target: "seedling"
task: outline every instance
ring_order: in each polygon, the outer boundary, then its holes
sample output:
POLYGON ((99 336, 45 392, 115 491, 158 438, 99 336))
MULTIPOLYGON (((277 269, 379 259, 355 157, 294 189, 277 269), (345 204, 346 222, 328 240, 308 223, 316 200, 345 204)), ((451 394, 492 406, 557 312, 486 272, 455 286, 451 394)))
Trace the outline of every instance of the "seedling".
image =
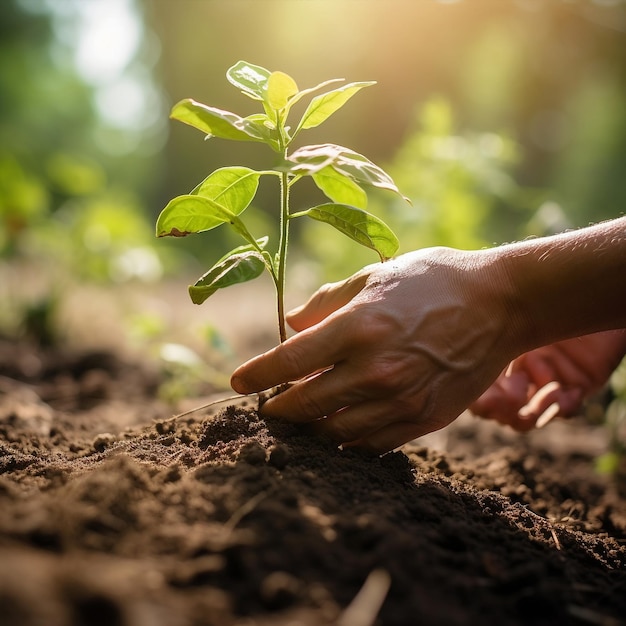
POLYGON ((398 238, 382 220, 365 211, 367 196, 362 185, 400 192, 390 176, 364 156, 348 148, 332 144, 310 145, 289 152, 293 142, 302 131, 319 126, 363 88, 373 85, 374 81, 343 84, 343 79, 333 79, 301 91, 292 77, 280 71, 273 72, 240 60, 226 72, 228 81, 262 106, 262 112, 244 117, 188 99, 182 100, 173 107, 170 117, 203 131, 208 137, 265 143, 277 154, 276 164, 273 169, 258 171, 242 166, 223 167, 214 171, 188 194, 179 196, 170 201, 158 217, 156 231, 157 237, 168 236, 181 237, 210 230, 224 224, 234 229, 246 242, 218 260, 189 290, 192 302, 201 304, 219 289, 251 280, 268 270, 276 288, 279 335, 282 343, 286 337, 284 310, 285 277, 290 221, 304 217, 327 223, 357 242, 377 252, 382 262, 392 257, 398 249, 398 238), (280 220, 277 251, 273 254, 267 249, 269 236, 254 237, 240 217, 256 195, 261 176, 274 176, 280 180, 280 220), (331 201, 293 213, 290 206, 290 189, 307 175, 331 201), (287 120, 294 104, 310 96, 309 103, 295 127, 287 126, 287 120))

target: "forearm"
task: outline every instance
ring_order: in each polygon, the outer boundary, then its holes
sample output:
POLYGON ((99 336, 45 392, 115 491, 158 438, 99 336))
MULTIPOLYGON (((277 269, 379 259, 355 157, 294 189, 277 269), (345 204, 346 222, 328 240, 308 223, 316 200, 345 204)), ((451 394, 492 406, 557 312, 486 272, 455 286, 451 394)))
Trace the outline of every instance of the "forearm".
POLYGON ((626 328, 626 216, 608 222, 555 236, 524 241, 492 250, 496 254, 508 282, 509 305, 515 333, 520 343, 518 349, 523 352, 568 338, 605 330, 626 328))

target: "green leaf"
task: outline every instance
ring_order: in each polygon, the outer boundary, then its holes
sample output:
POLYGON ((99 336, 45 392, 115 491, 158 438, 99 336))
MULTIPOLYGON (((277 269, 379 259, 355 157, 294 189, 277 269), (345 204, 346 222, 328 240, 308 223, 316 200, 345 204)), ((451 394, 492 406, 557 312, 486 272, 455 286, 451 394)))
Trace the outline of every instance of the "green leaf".
MULTIPOLYGON (((259 113, 253 114, 242 119, 240 124, 247 129, 249 133, 253 134, 268 145, 277 152, 282 152, 279 139, 279 134, 275 119, 266 114, 259 113)), ((264 107, 266 106, 264 102, 264 107)))
POLYGON ((398 239, 391 229, 379 218, 358 208, 342 204, 330 203, 317 206, 293 215, 291 217, 307 216, 313 219, 330 224, 338 230, 362 245, 375 251, 379 254, 381 261, 391 258, 397 252, 399 245, 398 239))
POLYGON ((256 241, 240 218, 222 205, 208 198, 192 194, 179 196, 170 201, 158 217, 156 227, 156 233, 157 237, 169 236, 182 237, 195 233, 205 232, 225 223, 229 224, 235 231, 251 244, 256 241))
POLYGON ((340 78, 323 81, 314 87, 305 89, 300 91, 291 98, 288 103, 289 107, 293 106, 296 103, 302 98, 331 84, 339 82, 342 82, 346 79, 340 78))
POLYGON ((329 166, 338 173, 349 178, 359 184, 365 184, 392 191, 398 194, 402 195, 391 177, 381 168, 362 155, 348 148, 332 144, 305 146, 293 152, 283 166, 292 174, 307 175, 313 175, 329 166))
POLYGON ((234 250, 216 264, 193 285, 189 287, 189 293, 192 301, 196 304, 201 304, 218 290, 232 285, 249 281, 261 275, 266 267, 265 261, 262 255, 255 251, 238 252, 234 250))
POLYGON ((256 126, 260 127, 264 127, 272 131, 276 129, 276 124, 273 118, 263 113, 255 113, 242 119, 255 123, 256 126))
MULTIPOLYGON (((277 125, 274 112, 270 110, 270 115, 262 113, 253 114, 244 118, 243 119, 243 123, 252 125, 255 132, 262 136, 267 143, 273 146, 274 144, 279 145, 279 134, 277 130, 277 125)), ((265 103, 262 104, 267 108, 265 103)))
POLYGON ((333 201, 337 203, 346 204, 365 209, 367 205, 367 195, 363 189, 350 178, 334 170, 330 165, 317 172, 312 174, 312 178, 320 190, 333 201))
POLYGON ((210 230, 224 223, 232 223, 236 218, 232 213, 213 200, 196 195, 181 195, 171 200, 158 216, 156 227, 156 237, 170 236, 181 237, 191 234, 210 230))
POLYGON ((285 73, 278 71, 271 74, 267 82, 267 89, 266 100, 272 109, 277 110, 283 109, 291 98, 298 93, 298 88, 296 82, 292 77, 285 73))
POLYGON ((241 60, 227 70, 226 76, 229 82, 240 89, 243 93, 257 100, 264 100, 267 89, 267 85, 271 72, 263 67, 254 65, 241 60))
POLYGON ((185 99, 174 105, 170 114, 171 118, 182 122, 202 131, 211 137, 242 141, 258 141, 268 143, 266 129, 253 120, 243 118, 231 112, 208 106, 190 99, 185 99))
POLYGON ((255 195, 258 188, 260 173, 245 167, 234 166, 217 169, 213 172, 190 193, 215 201, 235 215, 239 215, 249 206, 255 195))
POLYGON ((299 123, 294 135, 302 129, 309 129, 318 126, 344 105, 348 100, 362 88, 376 84, 375 81, 367 81, 347 84, 331 91, 317 96, 310 102, 299 123))

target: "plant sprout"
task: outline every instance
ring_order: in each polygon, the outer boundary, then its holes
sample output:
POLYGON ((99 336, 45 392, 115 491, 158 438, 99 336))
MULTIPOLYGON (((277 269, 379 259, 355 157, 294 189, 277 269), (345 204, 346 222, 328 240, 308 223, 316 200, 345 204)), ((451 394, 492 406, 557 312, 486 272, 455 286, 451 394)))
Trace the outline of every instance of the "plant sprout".
POLYGON ((234 229, 246 242, 218 260, 189 290, 192 302, 201 304, 219 289, 251 280, 268 271, 276 288, 279 335, 282 343, 286 338, 284 307, 285 277, 290 221, 304 216, 327 223, 357 242, 377 252, 382 262, 391 258, 398 249, 398 238, 382 220, 365 211, 367 196, 362 185, 400 192, 390 176, 364 156, 348 148, 333 144, 309 145, 290 151, 293 142, 302 131, 319 126, 361 89, 373 85, 373 81, 342 84, 344 79, 333 79, 301 91, 292 77, 280 71, 273 72, 240 60, 226 72, 228 81, 262 106, 262 112, 244 117, 188 99, 182 100, 173 107, 170 117, 200 130, 207 136, 238 141, 261 142, 269 146, 278 156, 274 169, 258 171, 242 166, 223 167, 214 171, 188 194, 173 198, 159 215, 156 226, 156 236, 182 236, 204 232, 225 224, 234 229), (280 179, 280 223, 277 252, 273 255, 267 250, 268 236, 258 238, 252 235, 240 217, 255 197, 261 176, 274 176, 280 179), (310 177, 330 201, 301 211, 291 212, 290 191, 293 185, 306 176, 310 177), (293 106, 308 96, 311 100, 295 127, 287 126, 287 119, 293 106))

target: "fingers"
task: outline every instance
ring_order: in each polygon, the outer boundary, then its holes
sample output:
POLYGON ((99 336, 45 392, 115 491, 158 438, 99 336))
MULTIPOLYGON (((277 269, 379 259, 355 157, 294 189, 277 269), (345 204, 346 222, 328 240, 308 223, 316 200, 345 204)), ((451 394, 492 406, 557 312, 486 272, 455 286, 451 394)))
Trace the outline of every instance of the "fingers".
POLYGON ((544 426, 555 417, 565 417, 573 415, 579 410, 584 393, 580 371, 576 369, 566 360, 558 363, 560 370, 556 373, 565 380, 569 381, 567 385, 555 380, 555 364, 551 362, 550 353, 543 354, 538 350, 523 355, 514 361, 508 369, 506 374, 502 375, 469 407, 474 413, 488 419, 492 419, 520 431, 525 431, 544 426), (579 384, 570 384, 574 380, 579 384))
MULTIPOLYGON (((404 411, 396 404, 387 399, 367 401, 354 406, 350 406, 313 423, 313 430, 318 434, 325 435, 340 444, 348 444, 364 439, 383 428, 401 419, 404 411)), ((407 413, 407 421, 419 413, 419 402, 414 402, 407 413)))
POLYGON ((539 387, 543 387, 553 381, 557 380, 570 386, 590 386, 590 381, 586 372, 569 355, 565 354, 555 345, 523 354, 513 366, 514 370, 522 368, 526 371, 533 382, 539 387))
POLYGON ((507 375, 502 375, 470 406, 470 410, 475 414, 488 419, 493 419, 502 423, 508 423, 517 417, 517 412, 528 400, 529 379, 525 372, 514 372, 507 375))
POLYGON ((576 388, 566 388, 556 381, 551 381, 535 393, 526 405, 521 408, 518 413, 521 420, 529 422, 532 427, 536 425, 540 427, 546 424, 553 417, 560 416, 565 417, 573 415, 579 409, 582 396, 580 389, 576 388))
POLYGON ((287 315, 287 320, 294 329, 301 332, 271 350, 248 361, 235 370, 231 378, 231 385, 236 392, 246 394, 261 391, 286 382, 296 381, 319 371, 325 370, 339 362, 346 347, 346 322, 343 317, 337 317, 326 325, 322 324, 330 315, 343 307, 362 290, 366 283, 369 272, 364 270, 339 283, 329 284, 318 291, 306 304, 287 315))
POLYGON ((296 381, 317 371, 324 370, 332 366, 338 358, 338 353, 334 348, 337 344, 336 340, 332 339, 333 329, 318 329, 315 335, 306 331, 291 338, 267 352, 248 361, 234 371, 231 378, 231 385, 236 392, 246 394, 262 391, 286 382, 296 381))
POLYGON ((362 391, 362 387, 358 379, 359 369, 342 363, 319 374, 298 382, 294 384, 284 391, 270 399, 263 406, 261 411, 264 415, 281 419, 294 423, 303 423, 318 419, 335 413, 348 406, 356 404, 360 406, 367 396, 367 390, 362 391))
POLYGON ((489 411, 477 413, 480 415, 508 425, 517 430, 522 432, 544 427, 555 417, 567 417, 575 414, 580 407, 583 394, 579 388, 565 388, 559 383, 553 380, 528 396, 528 400, 523 402, 513 402, 511 398, 504 399, 497 405, 492 405, 489 411))
POLYGON ((546 361, 539 353, 538 355, 539 350, 525 353, 513 361, 510 366, 510 372, 515 373, 523 373, 536 385, 541 387, 554 380, 555 374, 553 366, 546 361))
POLYGON ((300 332, 269 351, 250 360, 235 370, 231 378, 231 385, 236 392, 246 394, 261 391, 283 383, 300 380, 317 372, 325 370, 341 362, 345 357, 354 353, 350 330, 352 325, 347 316, 339 315, 314 327, 300 332))
POLYGON ((301 331, 320 322, 334 312, 344 306, 362 290, 366 283, 368 272, 362 271, 340 282, 325 285, 312 296, 307 303, 289 312, 286 317, 288 323, 295 331, 301 331))

